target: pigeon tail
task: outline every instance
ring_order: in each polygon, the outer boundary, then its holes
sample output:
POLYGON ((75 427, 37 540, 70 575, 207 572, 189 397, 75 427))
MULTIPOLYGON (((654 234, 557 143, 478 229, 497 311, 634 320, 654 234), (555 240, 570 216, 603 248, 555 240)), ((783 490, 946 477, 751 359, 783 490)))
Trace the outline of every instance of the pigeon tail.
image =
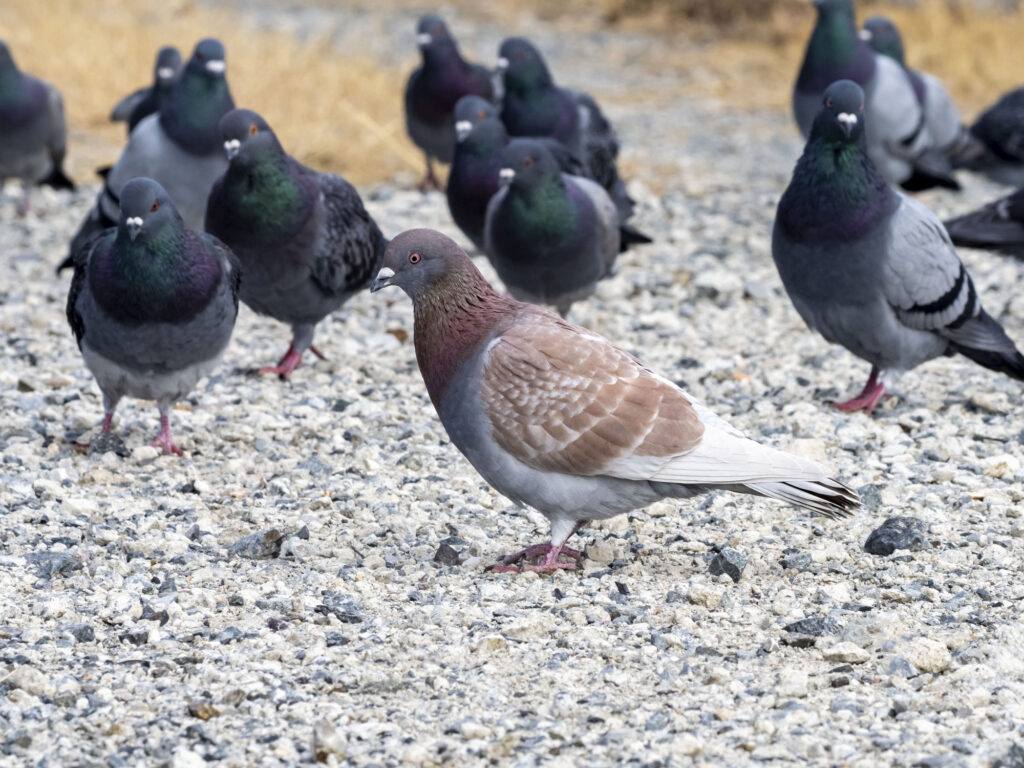
POLYGON ((645 244, 653 242, 652 238, 629 224, 623 224, 619 226, 620 234, 620 242, 619 253, 624 252, 635 245, 645 244))
POLYGON ((953 167, 949 159, 936 149, 929 149, 914 158, 912 175, 901 183, 903 189, 910 192, 918 192, 937 187, 958 191, 962 188, 953 174, 953 167))
POLYGON ((777 499, 808 509, 831 519, 838 519, 852 516, 855 509, 861 504, 857 492, 832 477, 821 480, 793 480, 781 482, 746 483, 745 487, 758 494, 777 499))
POLYGON ((67 176, 61 167, 55 166, 51 172, 47 177, 40 181, 40 185, 46 185, 58 190, 65 189, 72 191, 76 189, 74 182, 67 176))
POLYGON ((957 339, 951 339, 951 345, 954 350, 986 368, 1005 374, 1015 379, 1024 381, 1024 357, 1009 338, 998 322, 982 309, 978 315, 964 323, 957 331, 957 339))

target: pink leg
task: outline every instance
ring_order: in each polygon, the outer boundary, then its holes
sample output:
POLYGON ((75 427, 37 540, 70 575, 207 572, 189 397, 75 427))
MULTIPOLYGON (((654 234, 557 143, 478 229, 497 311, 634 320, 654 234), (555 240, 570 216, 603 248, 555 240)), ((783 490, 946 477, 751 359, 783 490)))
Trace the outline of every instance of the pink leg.
POLYGON ((876 368, 872 367, 869 377, 864 387, 859 395, 850 400, 832 404, 838 409, 845 412, 853 412, 859 410, 863 410, 870 416, 884 394, 885 390, 884 383, 878 382, 878 372, 876 368))
POLYGON ((26 186, 23 191, 23 195, 16 210, 16 213, 19 218, 24 218, 28 213, 30 209, 30 197, 29 188, 26 186))
POLYGON ((288 380, 293 371, 301 366, 302 354, 296 351, 293 344, 290 344, 287 351, 278 362, 276 366, 260 367, 259 374, 269 373, 278 375, 282 380, 288 380))
POLYGON ((112 426, 113 412, 107 412, 104 417, 102 425, 102 433, 107 434, 112 431, 112 426))
MULTIPOLYGON (((555 546, 550 541, 533 545, 502 558, 501 563, 494 566, 490 569, 496 573, 513 572, 519 572, 527 570, 543 573, 549 573, 559 569, 574 570, 584 553, 568 547, 564 543, 559 546, 555 546), (522 562, 540 557, 544 557, 542 561, 537 564, 522 562), (570 558, 570 562, 560 561, 559 556, 563 554, 570 558)), ((584 523, 580 522, 576 524, 570 536, 580 529, 584 523)))
POLYGON ((431 190, 440 190, 441 186, 434 172, 432 161, 430 157, 426 155, 426 173, 419 185, 419 191, 424 192, 431 190))
POLYGON ((310 345, 309 349, 315 356, 321 360, 325 360, 327 359, 319 349, 315 345, 310 345))
POLYGON ((175 454, 179 456, 183 456, 183 451, 177 446, 173 442, 169 425, 169 416, 166 414, 161 414, 160 420, 161 424, 161 430, 159 436, 150 444, 162 448, 164 455, 175 454))

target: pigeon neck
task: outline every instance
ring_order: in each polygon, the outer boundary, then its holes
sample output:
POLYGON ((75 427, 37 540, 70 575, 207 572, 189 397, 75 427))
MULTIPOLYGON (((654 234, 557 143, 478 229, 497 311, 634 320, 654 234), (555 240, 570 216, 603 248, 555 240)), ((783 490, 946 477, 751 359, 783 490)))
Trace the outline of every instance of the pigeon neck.
POLYGON ((863 135, 856 143, 812 137, 796 167, 792 181, 780 201, 778 216, 780 224, 791 238, 796 240, 841 241, 854 239, 863 235, 895 210, 899 199, 867 155, 863 135))
POLYGON ((495 157, 499 151, 507 145, 509 139, 506 129, 498 118, 487 118, 475 126, 469 135, 457 150, 462 149, 466 154, 478 157, 495 157))
POLYGON ((418 364, 432 402, 439 409, 443 399, 459 370, 486 342, 502 319, 514 311, 514 302, 497 294, 466 256, 467 265, 460 270, 451 272, 440 278, 414 299, 414 340, 418 364))
POLYGON ((836 80, 849 79, 863 86, 875 72, 875 57, 871 49, 859 36, 852 14, 843 9, 827 9, 821 11, 806 52, 804 61, 798 78, 797 87, 804 92, 822 92, 836 80))
POLYGON ((231 241, 267 243, 277 243, 290 237, 305 223, 313 211, 317 197, 315 185, 301 174, 297 163, 282 150, 273 153, 268 147, 261 157, 244 162, 232 162, 224 178, 225 203, 231 212, 234 231, 231 241))
POLYGON ((193 154, 202 155, 223 152, 219 123, 222 116, 232 109, 234 105, 226 79, 193 72, 186 69, 160 111, 160 124, 166 134, 180 146, 193 154))
MULTIPOLYGON (((501 220, 501 228, 514 238, 516 233, 529 232, 529 240, 540 238, 545 241, 551 240, 558 241, 567 233, 576 230, 578 213, 561 174, 557 173, 539 179, 535 184, 527 186, 511 185, 498 216, 501 220)), ((525 253, 532 251, 524 239, 525 253)))
POLYGON ((455 70, 459 70, 467 66, 454 42, 446 39, 423 51, 423 67, 426 73, 435 74, 455 70))

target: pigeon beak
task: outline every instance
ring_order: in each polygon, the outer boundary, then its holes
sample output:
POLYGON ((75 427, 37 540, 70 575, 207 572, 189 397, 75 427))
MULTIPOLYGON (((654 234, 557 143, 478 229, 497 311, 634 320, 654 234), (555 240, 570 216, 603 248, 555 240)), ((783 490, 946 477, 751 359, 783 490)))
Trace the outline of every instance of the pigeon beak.
POLYGON ((458 142, 462 142, 472 131, 473 125, 469 120, 461 120, 456 122, 455 127, 456 137, 458 142))
POLYGON ((849 113, 840 113, 836 118, 840 125, 847 140, 851 136, 854 126, 856 126, 858 120, 856 115, 849 113))
POLYGON ((131 241, 135 241, 143 226, 143 219, 140 217, 130 217, 126 219, 125 224, 131 241))
POLYGON ((499 182, 501 186, 509 186, 515 177, 515 171, 511 168, 502 168, 499 173, 499 182))
POLYGON ((205 67, 208 72, 215 74, 223 74, 226 68, 226 64, 224 60, 211 60, 206 63, 205 67))
POLYGON ((872 34, 870 30, 861 28, 858 32, 860 39, 866 42, 870 42, 872 38, 872 34))
POLYGON ((395 274, 394 270, 388 267, 382 267, 373 281, 370 288, 370 292, 372 293, 376 292, 385 287, 391 285, 391 280, 395 274))
POLYGON ((173 68, 169 67, 160 67, 157 71, 157 75, 159 79, 165 81, 170 80, 174 78, 175 72, 173 68))
POLYGON ((498 57, 496 64, 496 72, 503 73, 507 71, 509 67, 509 60, 505 57, 498 57))
POLYGON ((426 47, 430 45, 433 39, 431 34, 427 33, 419 33, 416 37, 417 46, 421 48, 426 47))
POLYGON ((230 162, 238 153, 240 149, 240 141, 237 139, 232 139, 224 142, 224 146, 228 161, 230 162))

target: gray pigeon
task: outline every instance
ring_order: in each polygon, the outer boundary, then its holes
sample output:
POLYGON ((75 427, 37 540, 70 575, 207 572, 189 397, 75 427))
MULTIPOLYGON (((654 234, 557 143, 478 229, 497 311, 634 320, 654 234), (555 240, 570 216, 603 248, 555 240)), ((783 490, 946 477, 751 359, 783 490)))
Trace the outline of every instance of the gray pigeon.
POLYGON ((916 96, 911 80, 901 65, 887 56, 878 56, 858 34, 852 0, 814 0, 818 15, 794 89, 793 106, 797 124, 804 137, 808 136, 826 88, 835 81, 848 79, 860 84, 866 95, 867 149, 875 165, 887 181, 913 192, 937 186, 960 189, 953 175, 951 161, 942 151, 932 135, 923 109, 916 96))
POLYGON ((941 80, 929 73, 912 69, 906 65, 903 40, 899 30, 891 20, 883 16, 874 16, 865 21, 860 35, 876 53, 890 58, 900 65, 910 80, 919 104, 923 107, 925 120, 933 142, 938 151, 947 156, 958 156, 973 142, 964 124, 959 111, 941 80))
POLYGON ((485 252, 498 274, 513 296, 521 300, 542 304, 553 304, 564 317, 573 303, 592 295, 598 280, 609 275, 620 249, 618 211, 605 190, 594 181, 562 173, 558 163, 541 142, 531 139, 515 139, 501 153, 500 180, 503 186, 491 199, 487 208, 484 234, 485 252))
POLYGON ((535 508, 551 521, 551 539, 504 558, 496 571, 573 569, 581 554, 564 546, 571 535, 589 521, 607 519, 667 498, 688 498, 719 489, 780 499, 832 518, 846 517, 860 504, 856 493, 831 476, 822 465, 749 440, 691 396, 607 340, 539 308, 496 293, 454 241, 434 231, 420 229, 404 232, 391 241, 371 291, 396 284, 410 296, 414 304, 416 357, 430 398, 452 442, 489 484, 514 502, 535 508))
POLYGON ((276 366, 259 369, 287 379, 299 365, 307 348, 320 358, 324 357, 312 344, 316 325, 372 280, 387 242, 364 207, 356 190, 338 175, 316 172, 298 163, 286 153, 268 124, 255 112, 238 109, 223 116, 220 132, 231 163, 224 174, 212 187, 206 217, 206 230, 228 244, 240 259, 244 274, 239 297, 250 309, 292 325, 293 341, 276 366))
POLYGON ((954 160, 957 167, 983 174, 1000 183, 1016 187, 1024 187, 1024 88, 1019 88, 1004 95, 992 106, 983 112, 970 128, 970 134, 975 141, 972 147, 954 160))
POLYGON ((1024 189, 988 204, 975 211, 960 216, 945 222, 946 229, 955 244, 968 247, 990 250, 1024 258, 1024 189))
POLYGON ((58 267, 58 271, 71 265, 71 258, 97 234, 117 223, 120 189, 133 177, 148 177, 158 181, 166 190, 189 229, 202 230, 207 200, 213 182, 223 173, 227 166, 219 130, 219 119, 234 107, 225 74, 225 53, 223 45, 215 39, 204 39, 198 43, 192 56, 159 113, 148 116, 137 125, 119 159, 107 175, 96 203, 72 240, 69 258, 58 267))
POLYGON ((137 90, 121 99, 111 112, 110 118, 112 122, 126 122, 129 135, 141 120, 151 114, 158 112, 170 95, 181 71, 182 63, 180 52, 173 45, 159 49, 155 63, 152 85, 137 90))
POLYGON ((63 165, 66 149, 66 131, 62 98, 59 92, 50 84, 19 71, 6 44, 0 40, 0 186, 8 178, 18 178, 26 183, 26 192, 19 210, 21 216, 28 212, 28 185, 45 184, 57 189, 74 189, 74 183, 64 174, 63 165))
POLYGON ((477 95, 493 101, 496 97, 496 75, 484 67, 464 61, 444 21, 438 15, 428 14, 420 18, 417 27, 417 43, 422 55, 422 65, 411 73, 406 86, 404 101, 407 131, 414 144, 424 152, 426 163, 426 174, 420 185, 421 189, 440 189, 441 185, 434 173, 432 159, 451 164, 455 141, 454 108, 459 99, 466 95, 477 95))
POLYGON ((783 283, 795 307, 808 326, 871 364, 870 378, 859 396, 836 407, 849 411, 863 409, 870 413, 884 394, 887 374, 897 375, 935 357, 959 353, 988 368, 1024 380, 1024 359, 998 323, 983 310, 972 282, 940 220, 923 204, 890 188, 871 160, 867 152, 864 92, 852 81, 839 81, 827 89, 804 152, 796 166, 791 182, 778 205, 771 249, 783 283))
POLYGON ((103 433, 110 433, 116 405, 124 395, 158 402, 161 424, 160 436, 153 443, 167 453, 183 454, 173 442, 168 418, 173 404, 188 395, 200 379, 212 372, 230 339, 238 309, 239 267, 230 250, 214 237, 187 229, 165 190, 155 181, 139 177, 123 186, 118 224, 92 240, 86 248, 75 254, 74 272, 67 303, 67 317, 85 361, 102 392, 104 407, 103 433))

